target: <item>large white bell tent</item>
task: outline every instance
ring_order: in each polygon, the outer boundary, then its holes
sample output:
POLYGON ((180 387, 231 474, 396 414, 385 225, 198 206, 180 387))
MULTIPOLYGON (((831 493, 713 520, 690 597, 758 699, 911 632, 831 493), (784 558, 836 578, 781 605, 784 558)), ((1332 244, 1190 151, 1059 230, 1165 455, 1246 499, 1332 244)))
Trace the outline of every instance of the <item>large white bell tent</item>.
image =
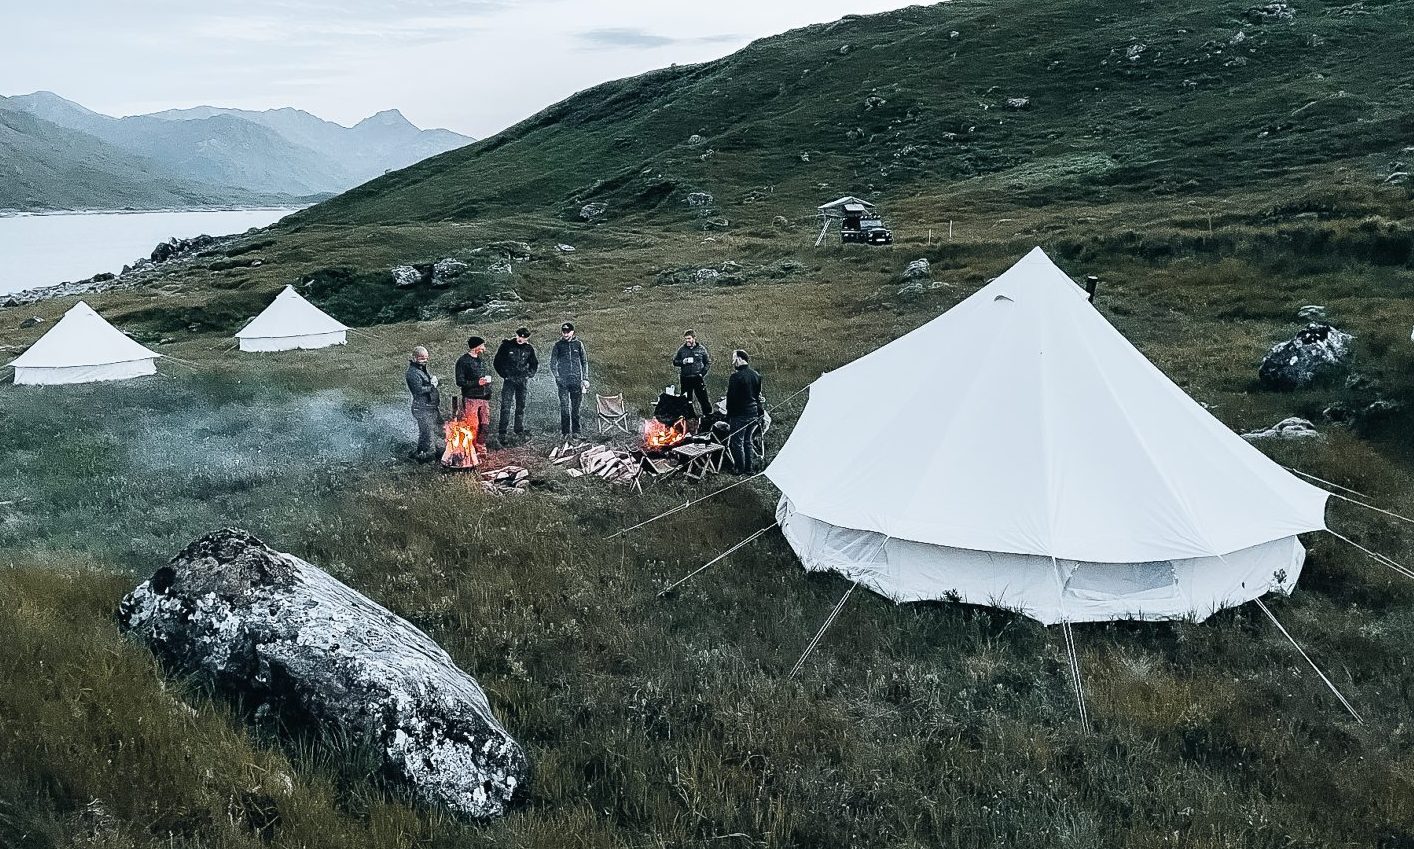
POLYGON ((1296 534, 1323 529, 1327 492, 1297 479, 1223 425, 1157 369, 1093 308, 1082 290, 1038 248, 992 282, 930 323, 814 381, 800 422, 765 473, 783 493, 776 513, 785 536, 807 569, 837 571, 894 601, 949 600, 1014 609, 1046 624, 1123 619, 1205 618, 1217 610, 1294 587, 1306 553, 1296 534))
POLYGON ((155 360, 162 355, 148 349, 117 330, 84 302, 80 301, 65 313, 61 320, 32 346, 9 364, 15 369, 14 382, 19 385, 56 385, 121 380, 156 374, 155 360))
POLYGON ((286 286, 271 304, 236 334, 241 352, 268 352, 301 349, 316 349, 346 343, 347 327, 312 304, 290 286, 286 286))

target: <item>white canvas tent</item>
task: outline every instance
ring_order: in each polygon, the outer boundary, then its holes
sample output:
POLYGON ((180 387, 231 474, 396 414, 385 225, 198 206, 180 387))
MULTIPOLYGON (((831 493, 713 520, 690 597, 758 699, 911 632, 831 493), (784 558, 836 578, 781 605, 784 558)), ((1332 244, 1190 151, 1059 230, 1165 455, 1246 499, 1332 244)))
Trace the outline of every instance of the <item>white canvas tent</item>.
POLYGON ((57 385, 128 379, 157 373, 155 361, 161 355, 146 348, 117 330, 81 300, 65 314, 62 319, 32 346, 10 364, 15 370, 15 383, 19 385, 57 385))
POLYGON ((309 302, 290 286, 286 287, 271 304, 236 334, 242 352, 266 352, 302 349, 316 349, 345 343, 348 328, 309 302))
POLYGON ((777 514, 787 540, 809 570, 835 570, 896 601, 950 600, 1015 609, 1046 624, 1117 619, 1205 618, 1216 610, 1294 586, 1306 553, 1296 534, 1323 529, 1327 493, 1295 478, 1224 426, 1160 372, 1089 304, 1084 293, 1038 247, 993 282, 927 325, 816 380, 800 422, 765 474, 783 491, 777 514))

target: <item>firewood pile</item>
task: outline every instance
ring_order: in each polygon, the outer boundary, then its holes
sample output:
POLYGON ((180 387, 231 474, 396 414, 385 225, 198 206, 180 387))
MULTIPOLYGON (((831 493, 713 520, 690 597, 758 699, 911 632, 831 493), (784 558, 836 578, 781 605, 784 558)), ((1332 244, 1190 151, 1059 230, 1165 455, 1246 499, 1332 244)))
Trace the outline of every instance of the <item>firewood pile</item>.
POLYGON ((642 454, 635 451, 623 451, 607 446, 573 446, 567 443, 550 452, 550 463, 562 467, 570 477, 596 477, 614 484, 621 484, 639 491, 643 491, 642 476, 645 465, 642 454))
POLYGON ((529 470, 519 466, 509 465, 498 469, 482 473, 482 489, 491 495, 522 495, 529 491, 531 484, 529 470))

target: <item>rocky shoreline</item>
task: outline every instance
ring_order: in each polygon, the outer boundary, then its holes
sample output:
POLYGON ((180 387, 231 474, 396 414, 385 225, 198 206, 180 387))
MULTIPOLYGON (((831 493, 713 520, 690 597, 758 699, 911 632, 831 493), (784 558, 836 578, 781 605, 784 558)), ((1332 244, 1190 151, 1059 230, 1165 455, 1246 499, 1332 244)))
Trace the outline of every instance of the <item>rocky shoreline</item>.
POLYGON ((136 288, 173 274, 204 252, 224 248, 239 239, 249 235, 251 231, 241 234, 218 237, 203 235, 183 239, 174 237, 157 244, 149 256, 138 259, 127 265, 118 274, 104 272, 85 279, 32 288, 0 296, 0 308, 15 308, 57 298, 82 296, 116 290, 136 288))

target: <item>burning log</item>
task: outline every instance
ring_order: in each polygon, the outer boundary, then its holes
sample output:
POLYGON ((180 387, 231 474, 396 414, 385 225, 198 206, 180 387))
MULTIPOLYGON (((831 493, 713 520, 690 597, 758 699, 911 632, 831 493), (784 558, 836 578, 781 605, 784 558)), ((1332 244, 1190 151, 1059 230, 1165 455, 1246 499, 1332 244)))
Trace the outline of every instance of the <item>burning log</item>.
POLYGON ((197 540, 124 598, 117 613, 121 629, 147 644, 175 676, 194 675, 262 711, 271 710, 289 722, 325 730, 335 729, 378 755, 384 771, 408 784, 417 798, 475 820, 501 815, 526 781, 529 766, 524 751, 494 717, 485 692, 427 634, 306 561, 273 550, 247 532, 228 528, 197 540))
POLYGON ((667 451, 689 438, 691 434, 686 419, 680 418, 671 425, 665 425, 656 419, 645 420, 642 428, 643 444, 645 450, 660 453, 667 451))
POLYGON ((469 415, 464 412, 461 416, 448 420, 444 425, 446 444, 441 461, 443 467, 449 469, 474 469, 479 465, 480 459, 477 450, 478 425, 474 411, 469 415))

